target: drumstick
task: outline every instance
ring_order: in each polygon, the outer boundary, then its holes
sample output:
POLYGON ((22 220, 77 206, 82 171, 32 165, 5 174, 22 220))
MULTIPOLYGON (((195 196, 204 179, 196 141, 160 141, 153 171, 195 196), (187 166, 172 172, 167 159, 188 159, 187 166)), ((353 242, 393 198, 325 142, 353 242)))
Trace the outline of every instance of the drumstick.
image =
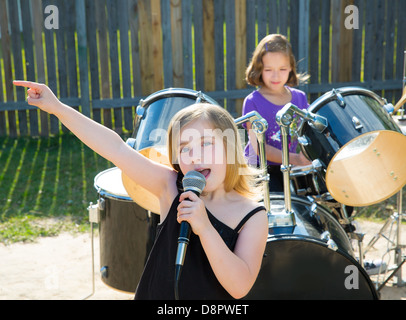
POLYGON ((399 101, 397 103, 394 108, 393 114, 394 114, 399 110, 402 105, 406 103, 406 86, 403 91, 403 95, 399 101))

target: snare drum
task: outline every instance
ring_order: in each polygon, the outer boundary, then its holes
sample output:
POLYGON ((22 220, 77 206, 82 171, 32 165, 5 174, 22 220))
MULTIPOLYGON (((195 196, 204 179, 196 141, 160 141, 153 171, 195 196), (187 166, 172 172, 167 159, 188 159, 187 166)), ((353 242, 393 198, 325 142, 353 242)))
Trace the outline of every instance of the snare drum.
POLYGON ((339 202, 351 206, 364 206, 379 202, 389 197, 398 191, 406 178, 400 167, 401 158, 398 150, 405 147, 405 138, 399 137, 399 135, 404 137, 396 123, 385 109, 386 101, 371 91, 361 88, 348 87, 334 90, 325 94, 310 105, 309 111, 327 118, 328 126, 323 132, 319 132, 307 122, 302 122, 299 133, 302 151, 311 160, 319 160, 323 166, 322 175, 328 190, 333 198, 339 202), (389 167, 393 168, 388 171, 388 164, 381 161, 390 161, 389 167))

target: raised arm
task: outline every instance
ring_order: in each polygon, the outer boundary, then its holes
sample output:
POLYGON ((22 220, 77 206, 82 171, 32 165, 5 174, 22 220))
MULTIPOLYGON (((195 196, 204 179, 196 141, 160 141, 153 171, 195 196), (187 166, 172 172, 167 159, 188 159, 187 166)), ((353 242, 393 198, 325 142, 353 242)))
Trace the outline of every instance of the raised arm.
POLYGON ((50 89, 46 85, 27 81, 13 81, 14 85, 21 86, 29 88, 27 92, 28 96, 27 100, 30 105, 34 105, 45 111, 58 117, 61 122, 84 143, 100 155, 113 163, 135 182, 151 192, 158 197, 161 197, 167 189, 168 185, 174 176, 174 172, 168 167, 154 162, 143 156, 127 145, 117 133, 85 116, 74 109, 60 102, 50 89))

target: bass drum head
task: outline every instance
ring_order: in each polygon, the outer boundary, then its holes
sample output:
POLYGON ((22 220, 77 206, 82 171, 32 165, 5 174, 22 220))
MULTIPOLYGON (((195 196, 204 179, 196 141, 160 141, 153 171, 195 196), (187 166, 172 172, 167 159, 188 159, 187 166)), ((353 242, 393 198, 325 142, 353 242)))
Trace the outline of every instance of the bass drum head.
POLYGON ((367 274, 354 258, 339 250, 335 251, 327 247, 325 243, 317 239, 292 235, 272 236, 268 241, 264 256, 263 263, 258 278, 251 291, 246 298, 260 300, 264 299, 283 300, 372 300, 378 299, 376 291, 367 274))

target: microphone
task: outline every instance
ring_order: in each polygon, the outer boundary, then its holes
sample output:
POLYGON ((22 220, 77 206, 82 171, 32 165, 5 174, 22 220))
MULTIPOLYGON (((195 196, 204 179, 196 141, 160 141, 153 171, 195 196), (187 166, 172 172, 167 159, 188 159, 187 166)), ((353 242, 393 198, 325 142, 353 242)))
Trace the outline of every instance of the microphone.
MULTIPOLYGON (((191 232, 191 228, 189 223, 185 221, 181 222, 179 237, 178 238, 178 245, 175 266, 175 296, 178 301, 178 284, 181 272, 184 262, 186 252, 190 237, 191 232)), ((201 194, 206 184, 206 180, 204 176, 200 173, 196 171, 188 171, 185 175, 182 181, 183 188, 185 192, 192 191, 198 196, 201 194)))

